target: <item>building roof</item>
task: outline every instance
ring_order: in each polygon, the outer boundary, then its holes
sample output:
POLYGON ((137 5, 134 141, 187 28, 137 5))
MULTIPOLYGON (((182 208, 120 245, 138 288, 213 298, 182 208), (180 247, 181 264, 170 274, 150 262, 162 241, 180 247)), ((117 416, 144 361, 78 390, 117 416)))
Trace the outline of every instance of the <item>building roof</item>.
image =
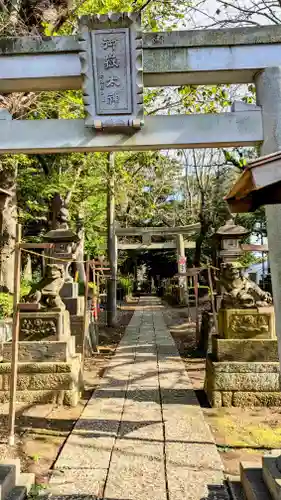
POLYGON ((276 204, 281 203, 281 150, 279 152, 264 156, 250 162, 233 186, 228 194, 225 198, 233 213, 237 213, 250 212, 255 210, 261 206, 267 204, 276 204))

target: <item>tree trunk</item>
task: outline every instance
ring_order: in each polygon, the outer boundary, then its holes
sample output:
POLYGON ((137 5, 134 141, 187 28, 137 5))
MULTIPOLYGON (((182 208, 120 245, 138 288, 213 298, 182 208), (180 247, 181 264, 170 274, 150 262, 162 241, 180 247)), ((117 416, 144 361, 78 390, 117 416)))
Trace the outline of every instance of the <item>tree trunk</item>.
POLYGON ((4 208, 1 215, 2 222, 0 230, 2 235, 0 258, 0 287, 1 291, 5 291, 13 293, 14 287, 14 250, 16 233, 17 215, 17 201, 16 188, 17 166, 6 165, 4 160, 2 166, 2 171, 0 171, 0 184, 3 189, 7 189, 11 194, 11 196, 7 198, 4 208))

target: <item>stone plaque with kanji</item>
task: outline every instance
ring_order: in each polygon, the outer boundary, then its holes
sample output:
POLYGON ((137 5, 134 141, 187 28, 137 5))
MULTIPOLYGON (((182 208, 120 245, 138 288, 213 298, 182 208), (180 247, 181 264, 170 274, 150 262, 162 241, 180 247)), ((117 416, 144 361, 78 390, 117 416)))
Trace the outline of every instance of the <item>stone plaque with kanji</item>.
POLYGON ((138 14, 134 13, 100 15, 91 17, 85 16, 81 18, 82 40, 80 58, 82 67, 84 100, 86 113, 85 125, 100 130, 111 128, 140 128, 143 123, 143 92, 142 69, 142 36, 140 30, 140 19, 138 14))

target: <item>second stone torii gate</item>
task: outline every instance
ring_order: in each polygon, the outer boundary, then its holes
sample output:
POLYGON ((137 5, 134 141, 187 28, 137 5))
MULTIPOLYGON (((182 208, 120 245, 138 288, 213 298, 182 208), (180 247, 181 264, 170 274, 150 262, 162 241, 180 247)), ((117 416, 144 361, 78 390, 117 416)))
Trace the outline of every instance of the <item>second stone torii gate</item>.
MULTIPOLYGON (((181 273, 185 271, 185 249, 195 249, 195 241, 185 241, 183 236, 190 236, 195 234, 200 228, 200 223, 185 226, 171 227, 140 227, 118 228, 115 229, 114 241, 110 243, 114 246, 114 250, 110 253, 112 257, 110 264, 112 271, 113 289, 111 292, 111 303, 109 306, 112 313, 113 323, 116 315, 116 306, 117 302, 116 298, 117 288, 117 270, 118 250, 158 250, 175 249, 177 254, 178 272, 181 273), (123 243, 118 241, 118 238, 127 237, 142 237, 142 243, 123 243), (151 241, 153 236, 159 236, 168 237, 172 236, 175 240, 158 243, 151 241), (184 267, 181 261, 181 259, 184 259, 184 267)), ((187 294, 187 282, 179 277, 179 281, 182 291, 182 300, 187 294)))

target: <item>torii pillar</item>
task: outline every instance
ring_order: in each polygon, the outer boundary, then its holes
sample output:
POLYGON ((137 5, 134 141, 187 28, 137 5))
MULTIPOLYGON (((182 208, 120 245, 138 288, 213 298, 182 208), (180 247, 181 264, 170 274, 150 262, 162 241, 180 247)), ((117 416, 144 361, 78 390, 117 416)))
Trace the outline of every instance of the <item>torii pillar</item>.
MULTIPOLYGON (((257 100, 257 104, 262 107, 262 113, 264 136, 264 140, 261 149, 261 155, 265 155, 277 152, 281 150, 281 67, 275 67, 266 69, 257 75, 256 80, 257 100)), ((276 333, 278 341, 279 361, 281 365, 281 204, 277 205, 266 205, 267 229, 273 294, 275 315, 276 319, 276 333)), ((278 457, 263 457, 263 477, 267 485, 274 500, 280 498, 281 490, 279 478, 281 467, 281 455, 278 457), (276 475, 273 471, 277 471, 276 475)))
MULTIPOLYGON (((261 149, 261 155, 264 156, 281 150, 281 67, 267 69, 258 74, 256 78, 257 104, 262 107, 262 113, 264 133, 264 140, 261 149)), ((266 205, 267 230, 268 236, 269 255, 271 271, 274 305, 276 320, 276 331, 278 342, 279 359, 281 362, 281 204, 276 205, 266 205)))
POLYGON ((184 274, 184 276, 180 276, 179 277, 179 284, 180 302, 183 303, 187 303, 187 297, 188 293, 187 286, 187 277, 185 276, 186 270, 186 265, 185 246, 183 234, 176 234, 175 238, 176 238, 177 255, 178 273, 180 275, 180 274, 184 274))

